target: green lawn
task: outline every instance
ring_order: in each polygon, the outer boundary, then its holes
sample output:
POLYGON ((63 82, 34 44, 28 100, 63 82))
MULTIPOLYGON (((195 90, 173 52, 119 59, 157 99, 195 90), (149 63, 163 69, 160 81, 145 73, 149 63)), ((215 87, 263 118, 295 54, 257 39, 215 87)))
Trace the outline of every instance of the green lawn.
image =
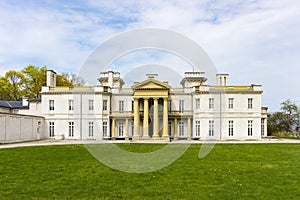
POLYGON ((289 136, 281 136, 278 138, 289 139, 300 140, 300 138, 299 137, 289 136))
MULTIPOLYGON (((170 166, 158 171, 140 174, 125 173, 107 167, 92 157, 83 145, 32 147, 26 147, 10 149, 0 149, 0 199, 299 199, 300 195, 300 144, 237 144, 233 145, 225 144, 223 145, 216 145, 209 155, 203 159, 198 158, 200 145, 191 145, 184 155, 170 166)), ((123 148, 132 151, 144 152, 156 150, 164 145, 155 144, 132 144, 119 144, 123 148)))

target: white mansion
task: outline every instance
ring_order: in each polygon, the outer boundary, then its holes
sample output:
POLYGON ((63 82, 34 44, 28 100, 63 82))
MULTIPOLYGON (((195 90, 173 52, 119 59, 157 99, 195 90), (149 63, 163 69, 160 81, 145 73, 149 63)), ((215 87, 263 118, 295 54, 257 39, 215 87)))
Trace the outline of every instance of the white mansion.
POLYGON ((177 139, 224 140, 258 140, 267 135, 267 108, 261 106, 262 89, 260 85, 240 86, 228 86, 228 74, 216 74, 217 86, 211 86, 207 85, 204 72, 186 72, 181 82, 182 88, 173 88, 166 82, 157 81, 155 74, 148 74, 144 81, 133 84, 131 88, 123 88, 124 83, 119 72, 110 71, 101 73, 99 79, 99 86, 63 87, 56 87, 56 73, 51 70, 47 70, 47 86, 43 87, 41 93, 41 99, 30 100, 28 106, 15 110, 18 114, 39 116, 44 118, 43 132, 50 138, 79 139, 94 139, 98 140, 107 139, 164 139, 169 137, 177 139))

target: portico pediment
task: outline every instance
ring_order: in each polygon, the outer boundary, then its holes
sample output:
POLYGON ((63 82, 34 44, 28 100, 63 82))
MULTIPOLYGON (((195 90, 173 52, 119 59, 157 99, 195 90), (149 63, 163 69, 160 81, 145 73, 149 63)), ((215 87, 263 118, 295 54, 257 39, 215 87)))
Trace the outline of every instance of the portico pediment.
POLYGON ((167 83, 161 82, 157 80, 153 79, 148 79, 144 81, 139 83, 134 84, 132 87, 133 90, 158 90, 156 89, 161 90, 169 90, 170 88, 170 87, 167 83))
POLYGON ((168 97, 168 93, 170 89, 170 87, 167 83, 161 82, 152 78, 151 78, 142 82, 134 84, 132 87, 132 88, 134 91, 134 97, 139 98, 154 98, 152 97, 161 98, 166 98, 168 97))

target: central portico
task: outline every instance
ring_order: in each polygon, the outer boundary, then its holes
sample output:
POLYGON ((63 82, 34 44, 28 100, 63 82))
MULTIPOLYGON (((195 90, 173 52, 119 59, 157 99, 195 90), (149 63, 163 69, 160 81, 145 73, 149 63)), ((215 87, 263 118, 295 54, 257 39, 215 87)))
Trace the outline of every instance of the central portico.
POLYGON ((168 99, 170 87, 166 82, 161 82, 155 79, 156 74, 148 74, 148 79, 144 81, 139 83, 135 83, 132 87, 134 94, 134 136, 139 137, 149 137, 158 138, 162 137, 164 138, 168 137, 168 99), (142 124, 142 132, 139 131, 142 124), (142 112, 140 111, 142 107, 142 112))

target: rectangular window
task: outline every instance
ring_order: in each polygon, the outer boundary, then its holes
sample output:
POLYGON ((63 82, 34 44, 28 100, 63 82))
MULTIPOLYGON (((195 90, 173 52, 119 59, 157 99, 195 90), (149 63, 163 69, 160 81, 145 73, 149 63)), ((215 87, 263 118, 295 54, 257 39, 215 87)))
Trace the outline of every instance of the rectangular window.
POLYGON ((264 136, 265 128, 265 120, 263 117, 261 120, 261 136, 264 136))
POLYGON ((119 112, 122 113, 124 112, 124 102, 125 101, 121 100, 119 102, 119 112))
POLYGON ((134 134, 134 122, 131 122, 131 136, 135 135, 134 134))
POLYGON ((199 137, 200 135, 200 121, 197 120, 195 123, 196 123, 196 136, 199 137))
POLYGON ((233 103, 234 99, 233 98, 229 98, 228 101, 228 109, 233 109, 233 103))
POLYGON ((54 100, 49 100, 49 110, 54 110, 54 100))
POLYGON ((108 108, 107 107, 108 100, 103 100, 103 111, 107 111, 108 108))
POLYGON ((124 135, 124 123, 125 122, 122 121, 118 122, 118 135, 119 137, 123 137, 124 135))
POLYGON ((103 137, 108 137, 107 123, 107 121, 103 121, 102 126, 103 137))
POLYGON ((213 120, 209 120, 209 136, 214 136, 214 121, 213 120))
POLYGON ((49 122, 49 137, 54 137, 54 122, 49 122))
POLYGON ((200 98, 197 98, 196 101, 196 109, 200 109, 200 98))
POLYGON ((179 100, 179 111, 182 112, 184 111, 184 100, 179 100))
POLYGON ((172 109, 172 100, 168 100, 168 111, 171 111, 172 109))
POLYGON ((74 137, 74 122, 69 122, 69 137, 74 137))
POLYGON ((69 105, 69 111, 73 111, 74 109, 74 100, 70 100, 68 101, 69 105))
POLYGON ((233 122, 231 119, 229 122, 229 136, 233 136, 233 122))
POLYGON ((172 123, 170 121, 168 124, 168 135, 171 136, 172 136, 172 123))
POLYGON ((90 100, 88 101, 89 105, 89 110, 94 110, 94 100, 90 100))
POLYGON ((252 136, 253 132, 253 121, 252 120, 248 120, 248 136, 252 136))
POLYGON ((179 121, 179 136, 184 136, 184 122, 183 121, 179 121))
POLYGON ((93 137, 94 129, 94 122, 88 122, 89 124, 89 128, 88 126, 89 130, 89 137, 93 137))
POLYGON ((209 109, 214 109, 214 98, 209 98, 209 109))
POLYGON ((248 109, 252 109, 253 107, 253 98, 248 98, 248 109))

